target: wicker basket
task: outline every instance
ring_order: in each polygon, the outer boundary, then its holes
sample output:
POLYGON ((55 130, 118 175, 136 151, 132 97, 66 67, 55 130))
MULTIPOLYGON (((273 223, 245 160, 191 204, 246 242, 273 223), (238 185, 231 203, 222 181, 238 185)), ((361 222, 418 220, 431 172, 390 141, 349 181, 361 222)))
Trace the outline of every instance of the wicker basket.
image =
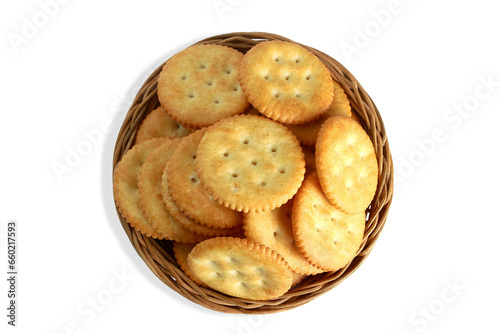
MULTIPOLYGON (((120 221, 134 248, 156 276, 169 287, 189 300, 216 311, 231 313, 250 313, 255 314, 270 313, 288 310, 304 304, 332 289, 349 276, 357 269, 369 254, 383 227, 387 217, 393 194, 393 168, 391 155, 383 121, 374 103, 352 74, 331 57, 315 49, 302 45, 313 53, 325 64, 333 79, 340 83, 349 98, 353 111, 358 117, 373 143, 378 161, 379 170, 378 185, 374 199, 367 211, 368 215, 363 242, 357 255, 348 266, 336 272, 330 272, 308 277, 297 286, 282 296, 273 301, 254 301, 231 297, 208 288, 200 287, 191 281, 179 268, 173 255, 171 241, 149 238, 134 230, 117 211, 120 221)), ((132 147, 139 124, 146 116, 159 105, 157 94, 157 80, 163 64, 149 76, 139 91, 126 116, 116 141, 113 159, 113 170, 124 154, 132 147)), ((232 47, 244 53, 261 41, 272 40, 291 41, 275 34, 250 32, 252 33, 230 33, 205 39, 195 44, 218 44, 232 47)))

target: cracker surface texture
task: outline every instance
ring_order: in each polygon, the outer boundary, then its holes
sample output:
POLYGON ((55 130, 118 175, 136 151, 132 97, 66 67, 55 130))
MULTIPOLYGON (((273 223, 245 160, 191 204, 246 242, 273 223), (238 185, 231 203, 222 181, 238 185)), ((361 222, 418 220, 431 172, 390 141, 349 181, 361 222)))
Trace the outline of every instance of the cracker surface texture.
POLYGON ((316 166, 319 179, 326 196, 337 208, 346 213, 351 214, 364 213, 370 204, 375 194, 378 180, 378 166, 373 145, 370 139, 361 126, 349 117, 336 116, 327 120, 320 129, 316 145, 316 166))
POLYGON ((245 239, 226 237, 220 237, 207 240, 198 244, 188 255, 188 264, 193 273, 204 283, 214 289, 232 296, 254 300, 265 300, 274 299, 282 295, 291 288, 293 275, 286 262, 279 254, 264 246, 245 239))
POLYGON ((239 115, 221 121, 207 131, 200 142, 196 154, 196 168, 201 182, 207 192, 216 200, 225 206, 237 211, 246 212, 252 211, 257 212, 274 209, 287 202, 297 191, 304 177, 305 169, 304 155, 298 141, 286 127, 272 120, 260 116, 244 115, 239 115))
POLYGON ((173 199, 179 207, 188 217, 196 222, 209 227, 216 228, 230 228, 242 225, 242 214, 226 207, 213 200, 201 185, 197 173, 195 164, 197 147, 200 141, 209 128, 204 128, 193 133, 180 143, 173 154, 167 165, 168 183, 170 193, 173 199))
POLYGON ((211 125, 224 118, 234 115, 243 113, 249 105, 241 89, 238 78, 238 70, 243 54, 235 49, 218 45, 195 45, 183 50, 168 60, 161 71, 158 81, 158 97, 161 104, 169 115, 176 121, 189 128, 200 128, 211 125))
POLYGON ((161 106, 160 106, 147 115, 139 127, 137 133, 135 140, 135 145, 150 139, 158 137, 169 137, 173 138, 182 137, 187 135, 191 132, 186 129, 180 124, 172 119, 161 106))
POLYGON ((362 242, 365 226, 365 218, 364 213, 353 215, 344 214, 328 201, 322 190, 316 173, 312 173, 305 180, 294 199, 292 214, 293 231, 297 246, 310 263, 326 271, 335 271, 344 267, 354 258, 362 242))
POLYGON ((333 116, 344 116, 351 117, 351 108, 347 96, 340 85, 335 81, 333 82, 334 88, 334 95, 332 103, 328 109, 318 120, 300 125, 286 125, 294 134, 303 145, 309 146, 313 146, 315 145, 318 133, 321 126, 327 119, 333 116))
POLYGON ((196 245, 195 243, 185 243, 173 242, 173 249, 175 258, 181 269, 194 283, 201 286, 205 286, 194 274, 189 267, 187 261, 188 255, 191 251, 196 245))
POLYGON ((293 200, 290 201, 278 208, 260 213, 248 213, 244 215, 244 227, 245 235, 251 240, 264 245, 278 252, 287 262, 292 270, 296 273, 308 275, 314 275, 323 272, 323 271, 311 265, 304 257, 300 250, 296 247, 292 229, 292 208, 293 200))
POLYGON ((164 235, 167 239, 187 243, 200 241, 207 238, 195 234, 186 229, 177 221, 170 214, 166 208, 161 195, 161 182, 163 171, 167 163, 179 141, 179 139, 164 138, 165 142, 151 153, 145 161, 139 173, 138 184, 140 204, 142 209, 150 224, 164 235))
POLYGON ((263 114, 282 123, 299 124, 310 122, 319 118, 330 106, 333 96, 333 81, 328 70, 316 56, 301 46, 295 43, 279 41, 265 41, 251 48, 243 58, 239 70, 239 80, 244 93, 250 103, 263 114))
POLYGON ((146 160, 149 154, 169 139, 163 138, 155 138, 134 146, 128 150, 116 167, 113 180, 113 187, 114 197, 118 208, 121 214, 132 227, 149 237, 162 239, 165 237, 156 230, 148 220, 143 211, 140 205, 140 200, 138 186, 139 173, 142 165, 146 160))
POLYGON ((161 195, 165 206, 171 216, 180 224, 186 229, 195 234, 203 236, 210 237, 230 235, 239 231, 240 227, 231 228, 223 229, 213 228, 197 223, 186 216, 172 198, 168 184, 168 166, 165 166, 161 179, 161 195))

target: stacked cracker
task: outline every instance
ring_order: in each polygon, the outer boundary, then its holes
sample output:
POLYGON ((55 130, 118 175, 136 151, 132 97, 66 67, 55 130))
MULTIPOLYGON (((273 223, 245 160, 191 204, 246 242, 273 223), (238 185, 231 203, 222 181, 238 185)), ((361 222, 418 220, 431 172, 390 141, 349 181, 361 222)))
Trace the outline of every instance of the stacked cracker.
POLYGON ((365 227, 365 211, 373 198, 377 187, 378 166, 372 143, 360 125, 354 120, 346 94, 317 57, 295 43, 272 41, 259 43, 245 54, 228 47, 215 45, 198 45, 190 47, 175 55, 165 65, 158 79, 158 96, 161 106, 146 117, 138 130, 134 147, 125 154, 115 170, 114 183, 115 200, 121 213, 134 228, 149 237, 172 240, 176 259, 181 269, 198 285, 214 289, 232 296, 253 300, 267 300, 279 297, 307 276, 340 269, 351 263, 362 243, 365 227))

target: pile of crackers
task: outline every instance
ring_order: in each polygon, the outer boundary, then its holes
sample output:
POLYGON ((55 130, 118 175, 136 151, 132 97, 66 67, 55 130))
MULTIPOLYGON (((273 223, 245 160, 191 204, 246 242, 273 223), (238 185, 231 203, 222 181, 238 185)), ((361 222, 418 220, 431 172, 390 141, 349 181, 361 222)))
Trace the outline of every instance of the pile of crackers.
POLYGON ((352 113, 346 94, 319 59, 305 48, 292 42, 266 41, 256 45, 245 54, 229 47, 218 45, 195 45, 181 51, 166 62, 158 79, 158 96, 161 106, 147 115, 138 129, 134 145, 116 166, 113 183, 115 200, 121 214, 131 226, 148 237, 171 240, 178 265, 190 279, 200 286, 211 288, 231 296, 252 300, 270 300, 281 296, 307 276, 339 270, 349 264, 356 255, 362 243, 365 229, 365 212, 375 195, 378 177, 378 166, 372 142, 352 113))

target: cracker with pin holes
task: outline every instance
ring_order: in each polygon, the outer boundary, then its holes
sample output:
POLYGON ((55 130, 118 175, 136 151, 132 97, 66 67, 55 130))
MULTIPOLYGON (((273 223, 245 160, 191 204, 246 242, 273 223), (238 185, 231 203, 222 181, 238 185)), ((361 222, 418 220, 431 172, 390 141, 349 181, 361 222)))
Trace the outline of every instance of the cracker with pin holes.
POLYGON ((297 247, 308 260, 313 265, 326 271, 335 271, 344 267, 354 258, 362 242, 365 226, 365 214, 349 215, 343 213, 330 203, 323 192, 316 173, 312 173, 306 178, 294 199, 292 213, 293 232, 297 247))
POLYGON ((364 213, 370 204, 375 194, 378 180, 378 166, 373 145, 370 139, 361 126, 349 117, 336 116, 327 120, 320 128, 316 145, 316 166, 319 180, 327 198, 339 209, 348 214, 364 213))
POLYGON ((298 125, 286 125, 291 130, 301 143, 302 145, 311 146, 315 145, 317 136, 321 125, 329 118, 333 116, 344 116, 351 117, 352 114, 350 105, 347 96, 340 85, 335 81, 333 81, 334 91, 333 101, 328 109, 318 120, 304 124, 298 125))
POLYGON ((221 121, 209 128, 201 140, 198 146, 195 163, 199 178, 206 191, 217 201, 227 207, 242 212, 271 210, 282 205, 294 196, 304 177, 305 167, 304 155, 297 139, 285 126, 264 117, 249 115, 238 115, 221 121))
POLYGON ((173 249, 175 258, 181 269, 193 282, 200 286, 205 286, 193 273, 189 267, 187 261, 188 255, 191 251, 196 245, 195 243, 185 243, 173 242, 173 249))
POLYGON ((116 204, 121 214, 131 226, 141 233, 154 238, 162 239, 165 237, 149 222, 140 205, 140 199, 138 185, 139 174, 142 166, 151 152, 167 141, 169 140, 165 138, 155 138, 134 146, 129 150, 125 154, 117 165, 114 173, 113 182, 113 191, 116 204))
POLYGON ((316 120, 326 111, 332 102, 333 94, 333 81, 328 70, 316 56, 303 47, 295 43, 280 41, 265 41, 251 48, 244 56, 239 69, 239 80, 244 93, 248 100, 258 111, 266 116, 282 123, 293 124, 300 124, 316 120))
POLYGON ((266 211, 259 213, 248 213, 244 215, 244 226, 245 236, 249 239, 264 245, 278 252, 287 262, 292 270, 296 273, 308 275, 315 275, 324 271, 311 265, 302 254, 295 244, 292 228, 292 222, 291 217, 293 200, 290 201, 280 207, 273 210, 266 211))
POLYGON ((188 256, 188 265, 195 276, 208 286, 216 290, 234 297, 256 300, 267 300, 276 298, 282 295, 292 287, 293 274, 285 260, 277 253, 269 248, 257 243, 248 240, 228 237, 219 237, 206 240, 195 246, 188 256))
POLYGON ((135 144, 138 144, 149 139, 159 137, 170 137, 174 138, 186 136, 191 132, 186 129, 180 124, 175 121, 166 113, 164 109, 160 106, 147 115, 140 125, 137 132, 135 140, 135 144))
POLYGON ((192 220, 203 225, 214 228, 233 228, 242 225, 242 214, 226 207, 213 200, 201 185, 197 174, 195 162, 196 158, 196 151, 200 141, 209 128, 204 128, 191 134, 182 141, 175 150, 167 165, 167 179, 169 191, 173 199, 179 208, 192 220))
POLYGON ((211 125, 224 118, 234 115, 243 113, 249 105, 241 89, 238 78, 238 70, 243 54, 232 48, 219 45, 196 45, 185 49, 175 55, 166 62, 159 76, 158 83, 158 97, 161 104, 169 115, 176 121, 189 128, 200 128, 211 125))
POLYGON ((226 229, 212 228, 195 222, 185 215, 175 202, 170 194, 170 190, 168 186, 168 169, 166 165, 161 176, 161 183, 160 185, 163 202, 170 215, 180 224, 186 229, 195 234, 208 237, 231 235, 238 232, 240 230, 240 226, 226 229))
POLYGON ((161 180, 163 172, 168 160, 179 142, 179 139, 163 138, 163 144, 154 150, 146 159, 139 173, 138 182, 138 188, 140 203, 142 209, 150 224, 163 235, 168 239, 180 242, 198 242, 207 238, 195 234, 186 229, 170 215, 164 204, 161 193, 161 180))

